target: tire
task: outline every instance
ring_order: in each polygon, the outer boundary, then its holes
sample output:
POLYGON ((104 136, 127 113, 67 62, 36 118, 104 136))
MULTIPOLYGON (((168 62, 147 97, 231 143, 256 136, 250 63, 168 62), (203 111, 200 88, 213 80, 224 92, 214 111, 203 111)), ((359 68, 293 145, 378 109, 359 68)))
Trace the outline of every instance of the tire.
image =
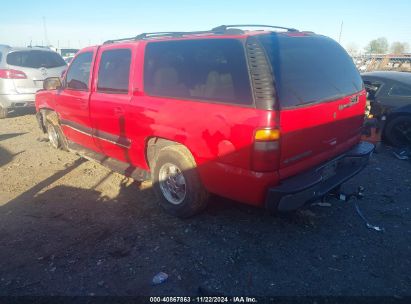
POLYGON ((67 146, 66 139, 59 125, 57 125, 49 121, 46 121, 46 130, 49 140, 50 143, 53 148, 58 149, 67 150, 67 146))
POLYGON ((411 146, 411 115, 403 115, 394 118, 388 122, 385 128, 384 133, 384 137, 387 141, 389 143, 394 146, 403 148, 404 147, 411 146))
POLYGON ((182 218, 188 218, 202 211, 207 205, 209 195, 202 183, 199 176, 194 159, 190 152, 184 146, 178 145, 172 145, 161 149, 153 164, 153 178, 154 190, 160 205, 166 212, 174 216, 182 218))
POLYGON ((0 119, 3 119, 8 117, 8 109, 6 108, 2 108, 4 107, 0 106, 0 119))

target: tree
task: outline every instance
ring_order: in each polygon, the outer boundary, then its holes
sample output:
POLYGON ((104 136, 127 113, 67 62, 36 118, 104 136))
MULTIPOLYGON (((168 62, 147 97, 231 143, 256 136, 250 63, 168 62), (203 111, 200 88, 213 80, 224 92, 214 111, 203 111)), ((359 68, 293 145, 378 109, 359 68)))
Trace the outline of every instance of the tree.
POLYGON ((397 42, 393 42, 391 45, 391 52, 394 54, 402 54, 408 52, 409 48, 409 47, 408 43, 404 42, 405 43, 397 42))
POLYGON ((366 53, 379 54, 383 54, 387 53, 388 49, 388 42, 386 38, 384 37, 380 37, 380 38, 370 41, 368 45, 367 45, 365 49, 366 53))
POLYGON ((345 48, 347 52, 350 56, 354 57, 358 55, 359 55, 359 49, 357 44, 352 42, 353 43, 349 43, 346 47, 347 48, 345 48))

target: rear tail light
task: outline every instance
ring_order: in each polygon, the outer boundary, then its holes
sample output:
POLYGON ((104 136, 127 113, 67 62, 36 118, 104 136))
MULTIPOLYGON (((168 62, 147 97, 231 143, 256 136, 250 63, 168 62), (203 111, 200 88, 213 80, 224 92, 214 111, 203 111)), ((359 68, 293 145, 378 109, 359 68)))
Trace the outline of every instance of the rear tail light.
POLYGON ((0 69, 0 78, 5 79, 27 79, 27 77, 25 73, 21 71, 17 70, 9 69, 0 69))
POLYGON ((280 131, 277 129, 260 129, 255 132, 254 141, 252 163, 252 170, 260 172, 274 171, 278 168, 279 156, 279 149, 280 131))

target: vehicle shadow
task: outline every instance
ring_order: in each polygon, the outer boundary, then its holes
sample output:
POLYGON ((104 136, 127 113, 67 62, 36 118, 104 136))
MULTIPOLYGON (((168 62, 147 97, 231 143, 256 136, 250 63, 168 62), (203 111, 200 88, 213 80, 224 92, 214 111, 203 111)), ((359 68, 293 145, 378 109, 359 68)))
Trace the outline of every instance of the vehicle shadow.
POLYGON ((31 115, 36 114, 36 110, 33 106, 33 108, 25 108, 15 109, 8 114, 8 118, 13 118, 26 115, 31 115))
POLYGON ((301 214, 288 219, 272 217, 263 210, 239 204, 213 195, 206 211, 195 218, 182 220, 168 215, 158 207, 150 183, 139 184, 126 177, 122 180, 119 193, 114 197, 106 197, 97 188, 114 173, 109 173, 96 182, 94 187, 84 189, 65 185, 49 186, 80 166, 86 160, 78 159, 71 165, 39 183, 0 208, 0 250, 1 295, 145 295, 172 294, 197 295, 205 290, 218 291, 211 278, 224 273, 236 273, 234 277, 247 277, 239 285, 241 289, 252 291, 254 287, 250 275, 254 271, 249 259, 262 265, 271 263, 270 252, 274 247, 287 241, 291 233, 297 236, 304 231, 316 229, 301 214), (150 279, 160 271, 168 272, 170 283, 159 286, 153 286, 150 279))
MULTIPOLYGON (((7 164, 12 161, 14 157, 24 152, 25 151, 21 151, 17 153, 12 153, 8 150, 0 145, 0 167, 1 167, 7 164)), ((8 133, 6 134, 0 134, 0 142, 4 140, 5 140, 16 137, 22 135, 23 135, 27 133, 8 133)))
POLYGON ((27 134, 27 132, 23 133, 14 133, 0 134, 0 141, 6 140, 12 138, 23 135, 27 134))

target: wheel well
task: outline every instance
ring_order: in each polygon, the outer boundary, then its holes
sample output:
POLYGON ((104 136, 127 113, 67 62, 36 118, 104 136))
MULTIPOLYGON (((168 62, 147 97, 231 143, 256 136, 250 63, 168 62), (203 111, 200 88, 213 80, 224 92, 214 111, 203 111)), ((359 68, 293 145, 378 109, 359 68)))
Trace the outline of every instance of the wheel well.
POLYGON ((43 133, 46 133, 46 122, 47 120, 57 125, 59 124, 59 118, 57 114, 54 110, 46 108, 43 108, 39 110, 39 111, 36 115, 37 119, 41 129, 42 129, 43 133))
POLYGON ((183 145, 181 143, 169 140, 159 137, 150 137, 146 142, 146 148, 145 150, 146 162, 151 169, 161 149, 168 146, 175 145, 179 145, 185 147, 190 154, 192 153, 183 145))

